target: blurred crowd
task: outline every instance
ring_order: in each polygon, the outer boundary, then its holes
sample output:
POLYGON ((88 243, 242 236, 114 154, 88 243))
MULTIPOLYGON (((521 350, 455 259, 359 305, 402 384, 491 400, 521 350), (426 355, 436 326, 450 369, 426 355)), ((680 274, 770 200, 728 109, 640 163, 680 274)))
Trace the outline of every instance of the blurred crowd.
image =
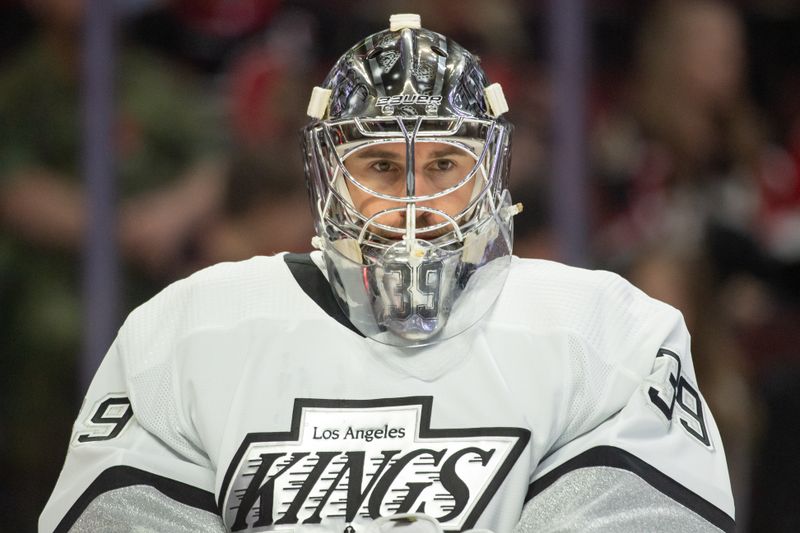
MULTIPOLYGON (((795 480, 800 474, 800 454, 795 453, 800 417, 800 58, 800 5, 794 1, 649 0, 587 1, 589 19, 588 154, 588 176, 591 266, 618 271, 649 294, 680 308, 688 322, 698 379, 722 432, 734 487, 739 531, 800 532, 800 512, 792 501, 795 480)), ((548 3, 517 0, 388 1, 292 0, 114 0, 118 13, 117 86, 114 137, 118 199, 116 232, 123 264, 125 313, 174 280, 212 263, 283 251, 308 252, 312 230, 297 131, 303 125, 308 95, 336 58, 356 40, 385 26, 390 12, 420 12, 424 26, 446 34, 478 53, 491 79, 503 83, 515 127, 512 193, 527 206, 517 221, 516 255, 557 259, 558 240, 549 223, 550 195, 551 101, 548 74, 548 3)), ((83 395, 76 378, 82 331, 81 260, 85 247, 87 193, 82 182, 81 61, 85 0, 6 0, 0 3, 0 531, 31 531, 61 467, 71 425, 83 395)))

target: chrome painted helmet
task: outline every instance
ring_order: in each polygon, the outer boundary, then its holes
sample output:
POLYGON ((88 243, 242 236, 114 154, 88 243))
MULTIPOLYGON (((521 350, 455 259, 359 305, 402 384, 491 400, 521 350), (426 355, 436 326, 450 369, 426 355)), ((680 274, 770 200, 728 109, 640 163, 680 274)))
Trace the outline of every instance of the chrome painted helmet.
POLYGON ((512 126, 501 115, 508 109, 499 84, 489 85, 477 58, 446 36, 421 28, 418 15, 392 15, 390 29, 371 35, 344 53, 321 86, 313 88, 308 114, 313 120, 302 130, 306 172, 316 224, 315 246, 323 251, 329 280, 341 308, 357 328, 368 337, 395 346, 425 346, 457 335, 476 323, 496 301, 506 277, 512 250, 512 218, 521 207, 512 205, 507 188, 512 126))

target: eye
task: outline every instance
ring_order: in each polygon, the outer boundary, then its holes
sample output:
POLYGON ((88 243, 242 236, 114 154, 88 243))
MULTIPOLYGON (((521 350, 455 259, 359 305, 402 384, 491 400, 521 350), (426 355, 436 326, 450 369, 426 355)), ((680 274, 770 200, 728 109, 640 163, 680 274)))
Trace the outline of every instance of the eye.
POLYGON ((433 169, 439 171, 447 171, 451 170, 456 166, 455 162, 449 159, 439 159, 433 162, 433 169))
POLYGON ((384 160, 380 160, 375 162, 370 165, 372 169, 382 173, 392 171, 395 165, 389 161, 384 160))

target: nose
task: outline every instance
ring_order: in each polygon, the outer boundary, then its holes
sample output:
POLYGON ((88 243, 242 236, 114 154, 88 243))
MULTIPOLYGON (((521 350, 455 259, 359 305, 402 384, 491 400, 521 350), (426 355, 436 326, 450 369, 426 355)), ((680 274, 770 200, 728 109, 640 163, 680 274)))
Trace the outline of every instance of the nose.
MULTIPOLYGON (((415 186, 414 193, 415 197, 426 196, 437 192, 430 181, 425 177, 424 172, 420 169, 416 169, 414 182, 415 186)), ((431 213, 417 209, 416 212, 416 223, 417 227, 424 227, 433 224, 431 213)), ((416 202, 416 207, 435 207, 436 200, 425 200, 416 202)), ((407 212, 403 210, 402 215, 403 223, 405 223, 407 212)))
MULTIPOLYGON (((414 193, 415 196, 426 196, 438 192, 430 181, 426 176, 424 170, 421 166, 417 166, 414 171, 414 182, 415 186, 414 193)), ((424 202, 418 205, 425 205, 424 202)))

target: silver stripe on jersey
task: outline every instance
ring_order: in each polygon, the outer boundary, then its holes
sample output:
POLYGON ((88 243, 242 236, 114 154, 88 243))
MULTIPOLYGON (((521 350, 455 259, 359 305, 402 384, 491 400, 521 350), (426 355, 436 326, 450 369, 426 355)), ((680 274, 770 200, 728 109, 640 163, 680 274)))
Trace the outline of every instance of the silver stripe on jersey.
POLYGON ((129 531, 146 532, 194 533, 198 532, 215 533, 223 533, 227 531, 220 517, 200 509, 177 502, 153 487, 141 485, 134 485, 106 492, 96 498, 87 508, 69 531, 73 533, 96 533, 102 531, 124 532, 129 531))
POLYGON ((722 531, 694 512, 656 489, 634 473, 611 467, 588 467, 569 472, 526 504, 522 516, 513 533, 551 533, 567 531, 580 531, 584 533, 597 533, 611 531, 618 533, 640 533, 644 531, 679 531, 683 533, 705 533, 722 531))

